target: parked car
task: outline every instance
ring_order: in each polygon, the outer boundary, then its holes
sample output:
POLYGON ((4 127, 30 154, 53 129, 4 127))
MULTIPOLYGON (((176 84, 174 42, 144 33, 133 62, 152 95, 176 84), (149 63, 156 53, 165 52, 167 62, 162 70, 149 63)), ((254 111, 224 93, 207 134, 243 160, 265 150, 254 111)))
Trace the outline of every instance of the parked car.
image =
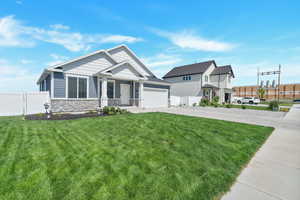
POLYGON ((242 101, 243 97, 235 97, 235 96, 232 98, 232 102, 235 103, 241 103, 241 99, 242 101))
POLYGON ((256 104, 260 103, 260 99, 256 97, 244 97, 243 99, 237 102, 237 103, 248 104, 256 104))
POLYGON ((296 103, 300 103, 300 99, 294 99, 293 102, 296 103))

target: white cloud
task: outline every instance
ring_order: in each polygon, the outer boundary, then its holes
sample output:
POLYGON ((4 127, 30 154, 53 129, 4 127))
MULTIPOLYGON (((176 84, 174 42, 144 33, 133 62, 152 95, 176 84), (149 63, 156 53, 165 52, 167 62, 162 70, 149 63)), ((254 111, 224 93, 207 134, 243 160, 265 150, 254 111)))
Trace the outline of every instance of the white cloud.
POLYGON ((67 49, 71 51, 77 51, 88 50, 94 45, 106 43, 132 43, 142 41, 142 39, 137 37, 122 35, 100 34, 85 34, 77 32, 73 32, 69 31, 69 27, 65 25, 59 24, 50 25, 50 29, 45 29, 36 27, 26 26, 20 21, 15 19, 14 16, 8 16, 0 19, 0 46, 8 46, 31 47, 36 45, 37 41, 41 41, 55 44, 60 45, 67 49))
POLYGON ((34 62, 35 61, 24 59, 23 58, 20 62, 22 63, 20 64, 30 64, 34 62))
POLYGON ((223 42, 207 39, 195 34, 195 32, 190 30, 185 30, 178 32, 175 33, 156 29, 149 29, 153 32, 160 36, 164 37, 168 39, 175 45, 183 49, 187 49, 201 51, 206 51, 217 52, 228 51, 236 47, 236 45, 235 44, 223 42))
POLYGON ((51 28, 55 30, 69 30, 70 28, 71 27, 61 24, 52 24, 54 25, 50 25, 50 29, 51 28))
POLYGON ((116 35, 109 35, 101 39, 101 43, 123 43, 121 42, 133 43, 141 41, 143 41, 143 39, 130 36, 116 35))
POLYGON ((38 73, 33 73, 25 68, 20 66, 16 66, 11 64, 7 61, 3 59, 0 59, 0 91, 3 92, 9 92, 30 91, 35 91, 37 90, 36 81, 38 77, 38 73))
POLYGON ((34 46, 34 42, 30 38, 25 39, 24 34, 24 28, 19 21, 15 20, 13 16, 6 16, 8 17, 0 18, 0 46, 6 46, 17 47, 15 46, 24 47, 30 47, 34 46))
POLYGON ((141 60, 147 67, 151 68, 151 71, 156 75, 159 77, 161 77, 167 73, 168 71, 174 67, 174 65, 178 65, 182 60, 182 58, 181 57, 177 55, 161 53, 162 54, 158 54, 151 57, 142 57, 141 60))
POLYGON ((176 55, 158 54, 152 57, 142 57, 141 59, 145 65, 151 68, 153 68, 165 66, 173 66, 173 65, 178 63, 182 61, 182 59, 177 55, 176 55))
POLYGON ((46 63, 47 66, 52 66, 62 63, 67 60, 69 59, 69 57, 63 56, 56 54, 50 54, 50 56, 53 60, 49 62, 46 63))

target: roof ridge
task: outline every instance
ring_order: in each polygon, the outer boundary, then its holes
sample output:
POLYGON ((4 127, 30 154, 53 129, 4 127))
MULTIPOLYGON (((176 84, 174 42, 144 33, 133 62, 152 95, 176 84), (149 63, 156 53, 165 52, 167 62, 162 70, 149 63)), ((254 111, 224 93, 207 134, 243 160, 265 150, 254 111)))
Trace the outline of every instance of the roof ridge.
POLYGON ((207 61, 199 62, 190 64, 186 64, 181 66, 174 67, 173 69, 187 66, 198 64, 207 63, 212 62, 216 62, 213 60, 209 60, 207 61))

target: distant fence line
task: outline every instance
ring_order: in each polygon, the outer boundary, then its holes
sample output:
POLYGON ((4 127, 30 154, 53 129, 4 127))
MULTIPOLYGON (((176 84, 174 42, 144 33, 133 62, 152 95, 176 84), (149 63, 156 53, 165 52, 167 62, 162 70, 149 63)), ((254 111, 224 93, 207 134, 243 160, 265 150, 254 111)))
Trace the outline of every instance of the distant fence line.
POLYGON ((197 103, 197 104, 201 101, 201 97, 189 96, 182 96, 184 97, 176 96, 170 96, 170 102, 171 106, 181 106, 179 105, 191 106, 195 103, 197 103))
POLYGON ((41 113, 45 112, 44 105, 46 103, 50 103, 50 99, 49 94, 48 92, 25 92, 21 93, 0 93, 0 116, 6 116, 23 115, 30 114, 41 113))

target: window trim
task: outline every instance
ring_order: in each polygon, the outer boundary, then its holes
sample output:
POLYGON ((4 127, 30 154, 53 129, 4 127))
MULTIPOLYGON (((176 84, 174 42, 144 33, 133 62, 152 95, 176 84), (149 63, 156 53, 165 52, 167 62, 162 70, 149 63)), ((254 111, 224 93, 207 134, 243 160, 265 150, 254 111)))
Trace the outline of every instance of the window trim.
POLYGON ((188 81, 191 80, 191 75, 184 75, 183 78, 184 81, 188 81))
POLYGON ((66 99, 81 100, 90 99, 89 96, 89 76, 76 75, 66 74, 66 99), (69 98, 69 77, 71 77, 76 78, 77 82, 77 93, 76 98, 69 98), (85 98, 79 98, 79 78, 85 78, 87 81, 87 97, 85 98))

